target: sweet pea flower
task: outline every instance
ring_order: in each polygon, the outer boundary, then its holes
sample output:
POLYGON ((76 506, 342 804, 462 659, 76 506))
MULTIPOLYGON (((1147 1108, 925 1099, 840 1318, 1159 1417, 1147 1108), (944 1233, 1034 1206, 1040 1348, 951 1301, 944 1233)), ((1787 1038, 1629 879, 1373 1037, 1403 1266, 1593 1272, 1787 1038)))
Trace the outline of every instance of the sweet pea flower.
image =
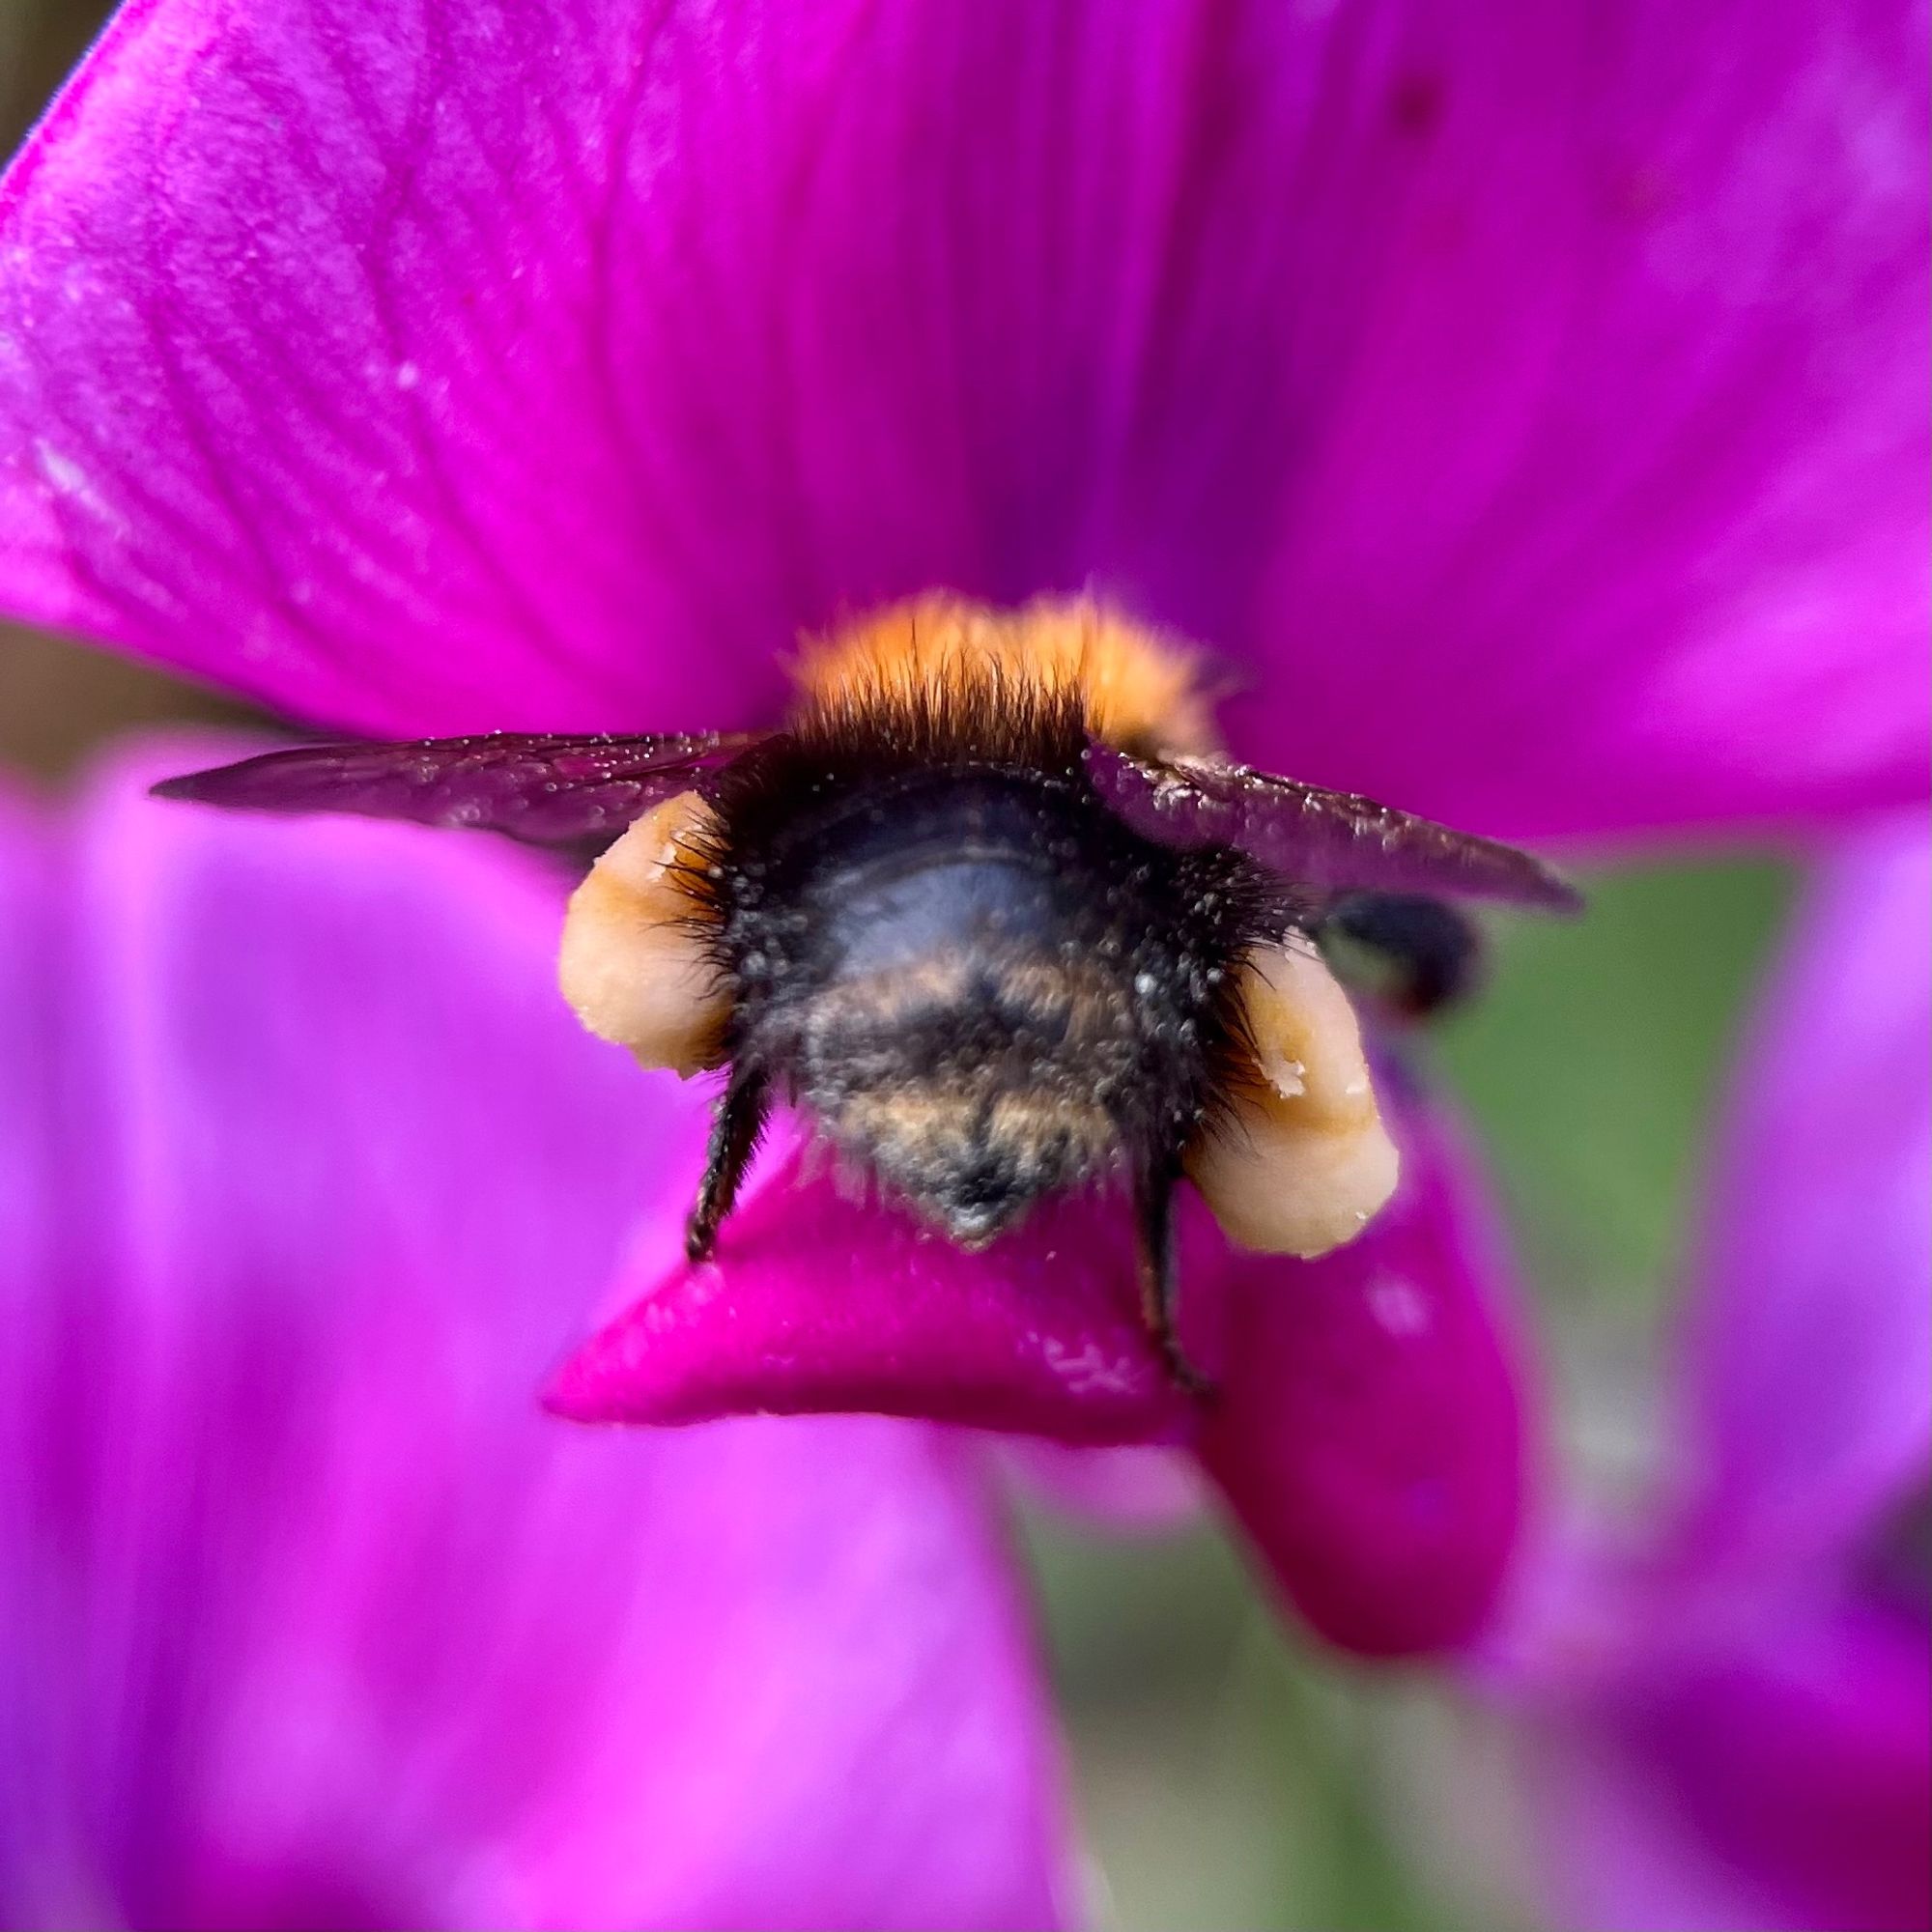
MULTIPOLYGON (((1807 823, 1923 795, 1923 111, 1908 8, 1548 6, 886 0, 886 5, 451 5, 442 0, 133 0, 16 160, 0 201, 0 603, 330 725, 376 734, 751 726, 776 720, 793 639, 885 602, 940 588, 1000 604, 1089 587, 1132 617, 1205 641, 1229 665, 1228 743, 1251 761, 1505 838, 1807 823)), ((1413 1101, 1402 1194, 1364 1238, 1319 1264, 1241 1261, 1204 1224, 1183 1227, 1184 1341, 1223 1382, 1209 1418, 1179 1393, 1127 1305, 1126 1231, 1073 1201, 980 1256, 960 1255, 773 1160, 710 1268, 633 1248, 634 1301, 555 1386, 567 1414, 665 1423, 753 1409, 876 1408, 1093 1443, 1191 1440, 1287 1593, 1332 1637, 1372 1652, 1453 1644, 1480 1623, 1503 1572, 1520 1510, 1522 1426, 1494 1239, 1449 1126, 1413 1101)))
POLYGON ((656 1435, 573 1432, 541 1415, 532 1390, 597 1295, 639 1214, 675 1219, 649 1148, 677 1126, 654 1084, 598 1049, 550 999, 549 884, 454 842, 335 824, 282 828, 170 810, 140 796, 183 746, 108 776, 60 822, 13 807, 0 822, 0 1922, 24 1927, 1049 1927, 1065 1914, 1055 1739, 1025 1620, 972 1448, 928 1427, 863 1418, 748 1420, 656 1435))
POLYGON ((1932 1084, 1926 1055, 1932 1040, 1932 845, 1920 819, 1855 840, 1815 885, 1805 925, 1776 979, 1735 1102, 1701 1271, 1682 1333, 1668 1481, 1648 1528, 1591 1526, 1526 1566, 1531 1610, 1495 1686, 1515 1706, 1548 1844, 1559 1850, 1550 1884, 1576 1924, 1681 1932, 1809 1928, 1817 1932, 1917 1932, 1932 1921, 1932 1582, 1925 1533, 1932 1482, 1932 1084))

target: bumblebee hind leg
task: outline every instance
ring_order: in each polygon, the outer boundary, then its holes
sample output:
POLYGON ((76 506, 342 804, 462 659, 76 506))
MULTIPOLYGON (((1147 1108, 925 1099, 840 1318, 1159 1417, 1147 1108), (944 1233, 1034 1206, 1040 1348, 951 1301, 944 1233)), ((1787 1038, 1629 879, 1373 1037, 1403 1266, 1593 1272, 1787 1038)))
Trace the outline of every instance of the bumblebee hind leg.
POLYGON ((1176 1176, 1165 1172, 1142 1177, 1135 1189, 1142 1311, 1146 1325, 1178 1386, 1193 1397, 1209 1400, 1216 1392, 1216 1384, 1188 1359, 1177 1330, 1179 1287, 1176 1274, 1172 1209, 1176 1176))
POLYGON ((686 1230, 686 1254, 693 1263, 705 1261, 713 1251, 719 1227, 729 1212, 742 1179, 760 1139, 768 1109, 768 1087, 762 1075, 740 1073, 734 1069, 714 1112, 704 1171, 686 1230))

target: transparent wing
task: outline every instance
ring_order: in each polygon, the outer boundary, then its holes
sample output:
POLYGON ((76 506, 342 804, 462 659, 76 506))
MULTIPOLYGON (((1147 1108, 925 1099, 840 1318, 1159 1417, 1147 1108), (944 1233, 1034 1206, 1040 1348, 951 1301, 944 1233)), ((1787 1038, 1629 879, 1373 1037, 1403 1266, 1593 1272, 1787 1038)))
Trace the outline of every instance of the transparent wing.
POLYGON ((1220 844, 1240 849, 1287 879, 1328 893, 1369 892, 1497 900, 1567 913, 1581 909, 1581 895, 1552 869, 1529 854, 1350 795, 1324 790, 1220 759, 1186 757, 1149 763, 1095 741, 1086 753, 1090 773, 1104 801, 1127 825, 1151 839, 1184 849, 1220 844))
POLYGON ((530 842, 563 844, 617 832, 653 805, 682 790, 699 788, 763 734, 700 733, 624 736, 490 735, 399 743, 327 744, 266 753, 231 765, 166 781, 154 787, 155 795, 238 809, 288 813, 339 812, 503 833, 530 842))

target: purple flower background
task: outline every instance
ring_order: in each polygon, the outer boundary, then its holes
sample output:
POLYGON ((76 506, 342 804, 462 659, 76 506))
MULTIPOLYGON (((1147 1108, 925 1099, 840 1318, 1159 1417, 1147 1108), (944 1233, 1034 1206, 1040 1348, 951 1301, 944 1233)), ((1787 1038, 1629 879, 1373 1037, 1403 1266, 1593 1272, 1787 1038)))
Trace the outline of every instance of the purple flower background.
POLYGON ((473 851, 368 827, 275 828, 169 811, 137 794, 186 744, 108 775, 69 821, 10 810, 0 824, 0 1111, 5 1497, 0 1528, 0 1912, 10 1925, 969 1925, 1054 1923, 1071 1877, 1058 1845, 1057 1754, 982 1458, 930 1431, 857 1418, 614 1437, 547 1423, 534 1391, 602 1285, 637 1212, 676 1217, 636 1128, 658 1096, 550 998, 552 890, 473 851))
MULTIPOLYGON (((1611 844, 1776 830, 1833 839, 1925 797, 1925 96, 1912 9, 1142 6, 385 6, 134 0, 0 187, 0 603, 327 724, 380 731, 742 724, 772 717, 796 630, 934 583, 1002 600, 1090 585, 1214 647, 1237 753, 1490 832, 1611 844)), ((1317 1266, 1236 1264, 1205 1227, 1189 1234, 1192 1316, 1224 1367, 1225 1404, 1197 1428, 1111 1298, 1110 1236, 1074 1207, 987 1261, 908 1249, 890 1224, 767 1169, 724 1279, 671 1267, 666 1206, 604 1207, 575 1313, 615 1315, 552 1387, 565 1414, 640 1422, 856 1406, 1098 1443, 1186 1438, 1279 1591, 1321 1633, 1368 1654, 1440 1649, 1484 1626, 1546 1458, 1507 1256, 1463 1137, 1433 1102, 1404 1098, 1405 1192, 1362 1243, 1317 1266)), ((1753 1103, 1715 1233, 1679 1459, 1710 1486, 1686 1540, 1769 1615, 1795 1562, 1835 1576, 1870 1525, 1868 1416, 1909 1467, 1925 1431, 1864 1378, 1894 1352, 1916 1195, 1866 1196, 1922 1138, 1924 1080, 1878 1108, 1853 1077, 1913 968, 1896 923, 1790 1003, 1826 1065, 1753 1103), (1752 1512, 1843 1464, 1806 1529, 1752 1512)), ((1705 1750, 1719 1733, 1806 1721, 1747 1661, 1753 1634, 1718 1618, 1718 1649, 1658 1698, 1650 1747, 1685 1780, 1685 1815, 1743 1871, 1786 1804, 1862 1820, 1916 1800, 1916 1731, 1874 1755, 1843 1726, 1793 1788, 1754 1790, 1705 1750)), ((1567 1556, 1533 1508, 1524 1602, 1579 1592, 1605 1639, 1618 1721, 1646 1707, 1649 1598, 1607 1562, 1567 1556)), ((1826 1833, 1804 1872, 1768 1881, 1803 1922, 1840 1922, 1848 1852, 1826 1833)), ((1519 1703, 1589 1706, 1535 1618, 1516 1641, 1519 1703)), ((1015 1805, 1016 1871, 1045 1898, 1053 1810, 1035 1780, 1015 1805)), ((663 1172, 689 1154, 690 1108, 658 1094, 635 1131, 663 1172)), ((381 1257, 441 1252, 400 1203, 381 1257)), ((522 1133, 563 1105, 535 1048, 522 1133)), ((1828 1667, 1898 1697, 1848 1637, 1828 1667)), ((943 1885, 911 1917, 999 1914, 943 1885)), ((797 1880, 806 1917, 865 1912, 797 1880)), ((1885 895, 1854 870, 1840 923, 1885 895)), ((1009 1743, 1037 1716, 1019 1687, 1009 1743)), ((1585 1819, 1622 1816, 1606 1784, 1585 1819)))
POLYGON ((1932 1036, 1932 843, 1918 816, 1856 839, 1813 888, 1800 932, 1768 988, 1719 1151, 1702 1245, 1674 1357, 1657 1478, 1642 1520, 1554 1527, 1530 1573, 1495 1688, 1523 1706, 1548 1876, 1579 1922, 1651 1929, 1738 1924, 1914 1932, 1932 1913, 1932 1557, 1924 1539, 1932 1483, 1932 1393, 1923 1368, 1932 1346, 1932 1100, 1924 1056, 1932 1036))
POLYGON ((106 637, 312 718, 379 731, 727 725, 769 718, 797 627, 938 583, 1002 599, 1094 581, 1232 657, 1247 687, 1228 716, 1241 753, 1482 830, 1518 834, 1803 815, 1923 791, 1926 697, 1919 672, 1923 106, 1911 9, 1784 6, 1333 7, 962 5, 382 5, 138 0, 12 177, 0 320, 6 601, 35 621, 106 637))

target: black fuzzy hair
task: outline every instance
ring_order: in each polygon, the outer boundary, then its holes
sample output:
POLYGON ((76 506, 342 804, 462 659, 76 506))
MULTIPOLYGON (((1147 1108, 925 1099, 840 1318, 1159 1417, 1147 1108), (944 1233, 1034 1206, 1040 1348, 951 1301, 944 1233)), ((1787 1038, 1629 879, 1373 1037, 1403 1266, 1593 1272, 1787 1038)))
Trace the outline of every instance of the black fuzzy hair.
POLYGON ((1091 724, 1077 688, 1011 675, 995 665, 973 662, 940 686, 881 674, 848 679, 806 709, 791 727, 750 750, 713 783, 716 829, 698 838, 686 882, 696 898, 695 923, 740 1005, 728 1045, 735 1059, 754 1035, 761 990, 745 963, 770 920, 788 916, 782 879, 790 854, 837 844, 841 822, 882 807, 918 823, 926 792, 948 779, 984 774, 1037 787, 1042 838, 1067 834, 1165 905, 1173 943, 1162 952, 1212 973, 1211 990, 1193 989, 1200 1032, 1198 1088, 1184 1094, 1151 1092, 1140 1095, 1121 1122, 1122 1137, 1139 1159, 1179 1159, 1180 1141, 1224 1119, 1236 1090, 1254 1077, 1254 1053, 1239 994, 1238 968, 1252 950, 1304 927, 1307 910, 1293 890, 1261 865, 1229 848, 1178 851, 1146 839, 1108 811, 1088 778, 1084 758, 1091 724))

